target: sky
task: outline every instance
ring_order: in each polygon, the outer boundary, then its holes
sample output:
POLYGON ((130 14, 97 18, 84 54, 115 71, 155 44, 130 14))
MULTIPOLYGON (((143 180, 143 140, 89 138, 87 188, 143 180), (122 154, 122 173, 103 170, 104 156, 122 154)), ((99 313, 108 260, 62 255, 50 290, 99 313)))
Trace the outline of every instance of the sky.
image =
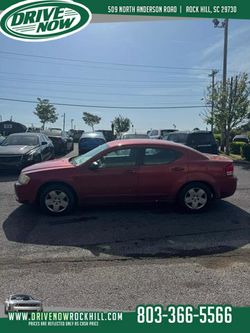
MULTIPOLYGON (((72 124, 77 129, 91 130, 84 123, 82 119, 83 112, 89 112, 99 115, 102 119, 95 129, 110 129, 111 121, 118 115, 130 118, 136 131, 143 132, 153 128, 171 128, 175 126, 181 130, 191 130, 195 128, 206 129, 202 114, 205 108, 203 100, 206 88, 211 81, 211 69, 217 69, 216 82, 222 79, 223 39, 224 29, 215 29, 210 19, 173 19, 159 21, 104 23, 90 24, 87 28, 71 36, 54 41, 30 43, 19 41, 0 35, 0 119, 7 120, 11 118, 28 126, 40 126, 39 119, 34 114, 36 103, 26 103, 1 100, 3 98, 36 101, 37 97, 49 99, 51 103, 61 103, 83 105, 88 107, 55 105, 59 116, 57 122, 47 126, 62 128, 63 114, 66 114, 66 130, 70 129, 72 124), (97 108, 94 106, 119 107, 115 109, 105 108, 97 108), (178 108, 185 106, 196 106, 191 108, 178 108), (120 109, 121 106, 132 108, 128 109, 120 109)), ((228 66, 228 76, 237 74, 244 71, 250 73, 250 20, 229 20, 228 66)))

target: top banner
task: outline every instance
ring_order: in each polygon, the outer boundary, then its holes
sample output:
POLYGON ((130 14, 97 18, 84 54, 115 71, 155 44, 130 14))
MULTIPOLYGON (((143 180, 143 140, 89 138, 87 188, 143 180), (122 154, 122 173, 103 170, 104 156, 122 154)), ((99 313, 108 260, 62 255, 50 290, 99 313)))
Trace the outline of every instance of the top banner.
MULTIPOLYGON (((103 1, 95 0, 79 0, 74 2, 84 5, 90 10, 92 14, 119 15, 136 15, 180 17, 226 18, 239 19, 250 19, 250 2, 243 0, 198 0, 168 0, 170 1, 162 0, 101 0, 103 1)), ((9 0, 0 1, 0 10, 3 10, 21 1, 9 0)))

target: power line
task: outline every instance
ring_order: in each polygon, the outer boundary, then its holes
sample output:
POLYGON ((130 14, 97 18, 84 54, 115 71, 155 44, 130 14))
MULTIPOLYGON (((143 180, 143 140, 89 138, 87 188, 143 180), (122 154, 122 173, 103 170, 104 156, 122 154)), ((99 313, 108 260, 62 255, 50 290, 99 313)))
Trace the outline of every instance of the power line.
MULTIPOLYGON (((183 109, 198 108, 202 108, 205 106, 203 105, 178 106, 109 106, 93 105, 75 104, 63 103, 53 102, 54 105, 75 107, 90 108, 95 108, 114 109, 183 109)), ((18 99, 13 99, 0 97, 0 100, 27 103, 37 104, 37 101, 24 100, 18 99)))
MULTIPOLYGON (((168 82, 170 81, 162 80, 129 80, 117 79, 113 79, 86 77, 79 77, 51 75, 45 75, 29 73, 25 73, 7 72, 0 72, 0 75, 5 75, 24 76, 41 77, 45 78, 47 77, 51 78, 66 79, 74 79, 84 81, 96 81, 113 82, 144 83, 163 83, 168 82)), ((189 75, 188 79, 197 81, 198 80, 206 80, 207 78, 207 74, 203 77, 198 77, 191 75, 187 74, 189 75)), ((183 75, 179 73, 178 75, 174 74, 174 76, 169 76, 168 74, 167 78, 171 80, 176 79, 181 79, 183 82, 183 75)))
POLYGON ((159 85, 153 84, 144 85, 134 84, 127 84, 120 83, 119 85, 115 85, 110 83, 105 83, 107 84, 102 83, 98 84, 99 83, 89 83, 77 82, 61 81, 39 80, 23 78, 4 78, 3 81, 14 81, 14 82, 18 81, 31 83, 40 84, 49 84, 76 86, 86 86, 110 88, 124 88, 128 89, 143 88, 157 88, 161 89, 166 87, 167 85, 176 86, 182 86, 186 84, 192 84, 193 86, 197 85, 200 86, 202 82, 197 82, 185 80, 179 81, 181 82, 175 81, 171 81, 163 83, 159 85))
MULTIPOLYGON (((200 94, 196 94, 196 95, 189 93, 191 94, 133 94, 113 92, 111 93, 106 92, 104 93, 100 92, 96 92, 84 90, 85 91, 79 90, 72 90, 66 89, 68 90, 62 89, 55 89, 49 88, 51 89, 46 89, 42 88, 42 92, 45 91, 61 92, 70 93, 80 93, 82 97, 84 94, 89 95, 95 95, 100 96, 98 95, 111 96, 125 96, 144 97, 142 98, 149 97, 191 97, 189 96, 195 97, 199 97, 202 95, 200 94)), ((18 90, 22 90, 27 91, 27 88, 20 87, 20 84, 19 86, 15 86, 11 85, 12 86, 4 86, 0 88, 3 89, 11 89, 12 94, 13 93, 13 89, 18 90)), ((41 88, 37 88, 33 87, 28 89, 30 90, 28 91, 39 91, 41 94, 41 88)))
POLYGON ((55 60, 76 62, 85 63, 90 64, 88 63, 94 64, 111 65, 116 66, 135 67, 152 68, 167 69, 188 70, 195 70, 206 71, 211 70, 211 68, 207 68, 187 67, 179 67, 165 66, 153 65, 137 64, 117 63, 112 62, 94 61, 78 59, 67 58, 57 57, 48 56, 36 55, 21 53, 5 51, 0 51, 0 53, 4 54, 15 55, 20 56, 37 58, 55 60))

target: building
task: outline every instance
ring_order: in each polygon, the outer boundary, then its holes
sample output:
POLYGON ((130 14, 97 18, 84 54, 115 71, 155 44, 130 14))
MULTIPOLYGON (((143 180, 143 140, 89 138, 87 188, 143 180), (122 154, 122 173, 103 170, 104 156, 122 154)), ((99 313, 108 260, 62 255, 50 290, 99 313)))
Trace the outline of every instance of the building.
POLYGON ((0 134, 2 134, 4 136, 8 136, 10 134, 17 133, 21 133, 26 132, 27 129, 26 126, 23 125, 19 123, 11 121, 2 121, 4 122, 0 122, 0 134))

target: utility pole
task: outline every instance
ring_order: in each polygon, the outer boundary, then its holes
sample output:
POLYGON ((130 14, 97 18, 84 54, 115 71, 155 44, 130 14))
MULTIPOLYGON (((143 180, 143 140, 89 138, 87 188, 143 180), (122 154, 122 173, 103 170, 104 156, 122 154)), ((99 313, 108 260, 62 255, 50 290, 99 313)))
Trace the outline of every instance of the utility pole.
MULTIPOLYGON (((218 19, 214 19, 213 21, 215 29, 216 28, 223 28, 224 30, 224 41, 223 60, 223 87, 224 95, 226 95, 227 75, 227 61, 228 41, 228 29, 229 21, 227 18, 223 20, 225 21, 220 22, 218 19)), ((225 143, 225 130, 226 124, 223 124, 223 127, 221 135, 221 150, 224 151, 225 143)), ((223 107, 225 110, 226 104, 226 100, 224 97, 223 107)))
POLYGON ((224 89, 226 89, 227 71, 227 60, 228 42, 228 19, 225 19, 223 23, 224 27, 224 43, 223 66, 223 83, 224 89))
POLYGON ((74 119, 71 119, 71 129, 73 129, 73 125, 74 119))
POLYGON ((65 132, 65 112, 62 117, 63 117, 63 132, 65 132))
POLYGON ((209 77, 212 77, 212 94, 211 98, 212 96, 211 107, 211 130, 213 133, 214 129, 214 93, 215 79, 215 75, 220 71, 213 69, 212 70, 211 74, 209 74, 209 77))

